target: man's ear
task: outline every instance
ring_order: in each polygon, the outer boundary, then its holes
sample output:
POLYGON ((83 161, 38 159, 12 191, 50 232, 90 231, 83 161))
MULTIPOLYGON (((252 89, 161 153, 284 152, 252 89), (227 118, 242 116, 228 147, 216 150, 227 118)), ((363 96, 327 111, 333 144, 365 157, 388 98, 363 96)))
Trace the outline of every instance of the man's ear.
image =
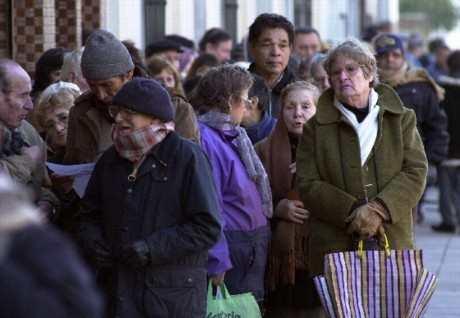
POLYGON ((133 78, 134 70, 135 69, 131 70, 126 74, 126 76, 127 80, 131 80, 133 78))

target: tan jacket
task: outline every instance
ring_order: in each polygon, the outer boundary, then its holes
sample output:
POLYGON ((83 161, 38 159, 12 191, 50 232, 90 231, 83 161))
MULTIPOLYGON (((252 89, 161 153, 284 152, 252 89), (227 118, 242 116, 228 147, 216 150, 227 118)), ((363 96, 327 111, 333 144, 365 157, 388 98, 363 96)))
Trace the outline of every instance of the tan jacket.
POLYGON ((362 168, 360 156, 359 141, 354 129, 343 119, 339 110, 333 106, 333 92, 330 88, 320 97, 316 116, 308 122, 304 129, 302 140, 297 152, 297 171, 299 193, 306 207, 311 213, 310 252, 311 269, 313 274, 322 273, 324 255, 332 252, 356 249, 355 243, 347 233, 345 220, 351 212, 353 205, 365 199, 365 184, 372 184, 367 194, 370 200, 377 198, 385 204, 392 220, 384 225, 392 249, 413 248, 413 230, 411 209, 416 205, 424 190, 427 171, 427 161, 421 139, 416 128, 416 120, 414 112, 404 107, 401 101, 393 89, 386 85, 380 85, 375 89, 379 95, 377 104, 381 107, 378 119, 378 133, 371 157, 362 168))

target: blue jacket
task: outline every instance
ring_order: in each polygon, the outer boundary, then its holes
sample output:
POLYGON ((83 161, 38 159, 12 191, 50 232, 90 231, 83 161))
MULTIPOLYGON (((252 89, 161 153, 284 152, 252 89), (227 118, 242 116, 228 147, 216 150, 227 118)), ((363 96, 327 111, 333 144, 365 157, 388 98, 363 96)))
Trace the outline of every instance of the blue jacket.
POLYGON ((276 124, 277 120, 276 118, 269 116, 267 112, 264 112, 261 121, 258 123, 249 127, 245 127, 247 133, 253 144, 255 144, 265 138, 268 137, 274 128, 276 124))

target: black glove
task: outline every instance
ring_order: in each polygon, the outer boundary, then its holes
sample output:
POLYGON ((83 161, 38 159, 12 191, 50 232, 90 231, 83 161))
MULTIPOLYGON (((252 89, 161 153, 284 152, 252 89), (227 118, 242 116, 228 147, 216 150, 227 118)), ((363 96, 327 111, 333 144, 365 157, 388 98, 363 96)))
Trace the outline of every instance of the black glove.
POLYGON ((121 257, 122 262, 127 265, 134 268, 140 268, 146 266, 149 262, 149 252, 150 254, 149 248, 147 244, 144 240, 140 240, 133 243, 129 245, 126 245, 122 248, 121 257))
POLYGON ((93 261, 98 268, 108 268, 113 266, 113 260, 109 247, 104 243, 100 241, 96 240, 94 240, 91 245, 91 255, 92 253, 91 257, 93 261))

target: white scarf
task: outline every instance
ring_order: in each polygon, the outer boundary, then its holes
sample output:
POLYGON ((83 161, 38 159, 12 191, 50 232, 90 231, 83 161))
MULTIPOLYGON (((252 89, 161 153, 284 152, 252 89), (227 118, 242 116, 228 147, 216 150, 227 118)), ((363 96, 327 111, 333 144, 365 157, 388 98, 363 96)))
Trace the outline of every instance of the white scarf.
POLYGON ((355 130, 357 134, 359 139, 361 163, 363 167, 372 150, 376 140, 378 131, 378 116, 380 108, 377 104, 377 101, 379 96, 377 92, 373 89, 371 89, 369 99, 369 112, 365 119, 360 123, 358 121, 355 114, 346 108, 335 98, 334 104, 339 110, 355 130))

